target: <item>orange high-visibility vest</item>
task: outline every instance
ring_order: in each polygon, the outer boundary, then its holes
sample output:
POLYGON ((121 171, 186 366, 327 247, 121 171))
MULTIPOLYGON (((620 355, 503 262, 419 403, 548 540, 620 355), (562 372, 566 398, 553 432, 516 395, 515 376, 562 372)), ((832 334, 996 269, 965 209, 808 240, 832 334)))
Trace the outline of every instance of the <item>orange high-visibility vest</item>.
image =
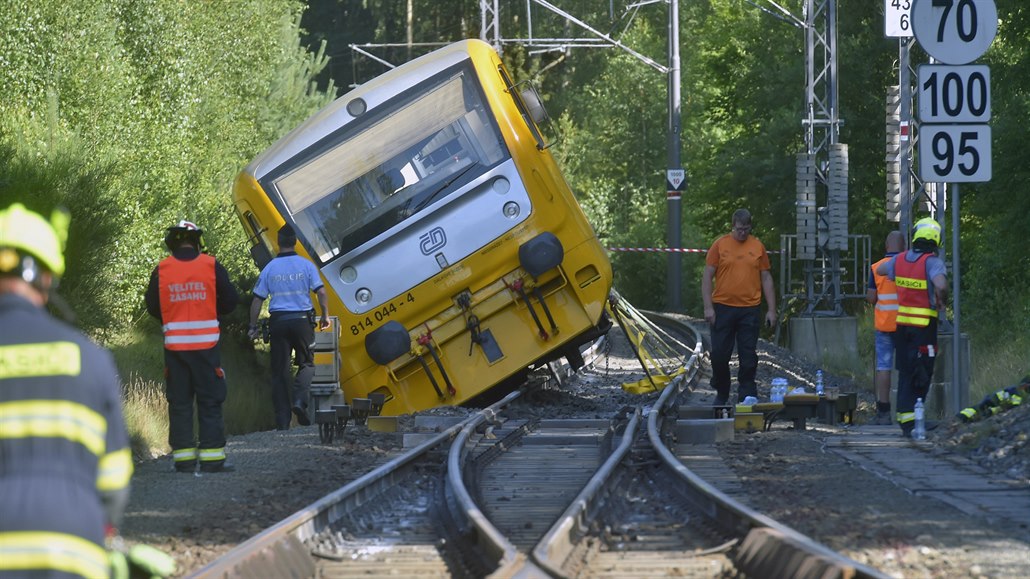
POLYGON ((171 256, 161 261, 158 268, 159 295, 166 349, 180 351, 210 349, 218 343, 220 335, 216 306, 216 286, 215 259, 205 253, 192 260, 183 261, 171 256))
POLYGON ((898 291, 895 283, 886 276, 877 274, 877 268, 882 264, 890 260, 890 257, 885 257, 871 266, 877 293, 877 299, 874 310, 875 329, 884 332, 895 332, 897 323, 896 319, 898 311, 898 291))
POLYGON ((937 318, 937 311, 931 308, 926 268, 926 261, 931 254, 927 253, 922 253, 915 262, 908 262, 904 257, 905 253, 899 253, 895 262, 895 282, 898 292, 899 309, 896 321, 898 325, 924 327, 928 326, 931 319, 937 318))

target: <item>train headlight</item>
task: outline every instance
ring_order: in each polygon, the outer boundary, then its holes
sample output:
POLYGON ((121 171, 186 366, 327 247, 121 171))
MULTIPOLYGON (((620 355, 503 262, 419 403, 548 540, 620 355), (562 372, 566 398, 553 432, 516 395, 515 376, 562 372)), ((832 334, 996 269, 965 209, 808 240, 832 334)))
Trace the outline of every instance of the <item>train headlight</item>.
POLYGON ((493 181, 492 185, 493 191, 501 195, 504 195, 508 193, 510 189, 510 184, 509 180, 503 177, 499 177, 493 181))
POLYGON ((515 219, 519 216, 520 212, 520 208, 518 202, 511 201, 504 204, 502 211, 504 216, 510 219, 515 219))
POLYGON ((347 103, 346 109, 349 114, 354 117, 358 117, 364 114, 367 109, 367 104, 362 98, 356 98, 347 103))
POLYGON ((348 266, 341 268, 339 274, 339 278, 345 283, 352 283, 356 280, 357 274, 355 268, 348 266))
POLYGON ((356 301, 361 304, 366 304, 370 302, 372 298, 372 293, 369 289, 365 288, 361 288, 356 292, 355 297, 356 301))

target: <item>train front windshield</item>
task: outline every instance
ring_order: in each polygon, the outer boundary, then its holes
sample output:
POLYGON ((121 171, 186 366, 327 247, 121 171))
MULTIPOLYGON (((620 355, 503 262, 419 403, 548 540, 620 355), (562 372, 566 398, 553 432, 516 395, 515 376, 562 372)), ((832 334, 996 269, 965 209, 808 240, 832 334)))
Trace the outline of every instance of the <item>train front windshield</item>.
POLYGON ((272 183, 316 256, 323 265, 335 256, 347 253, 445 198, 450 193, 508 158, 509 154, 493 118, 490 114, 470 66, 462 66, 444 72, 371 111, 346 127, 342 135, 330 137, 330 143, 316 145, 317 152, 295 168, 277 177, 272 183))

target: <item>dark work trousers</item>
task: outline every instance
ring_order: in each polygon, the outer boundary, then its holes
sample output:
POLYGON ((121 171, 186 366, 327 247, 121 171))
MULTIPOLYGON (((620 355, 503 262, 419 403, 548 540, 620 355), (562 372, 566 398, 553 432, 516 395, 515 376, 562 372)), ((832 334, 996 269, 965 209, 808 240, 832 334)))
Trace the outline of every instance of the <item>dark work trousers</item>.
POLYGON ((225 448, 225 438, 222 406, 227 396, 227 386, 220 362, 220 350, 217 346, 204 350, 182 351, 165 350, 166 382, 166 396, 169 407, 169 443, 173 451, 180 449, 197 448, 193 425, 193 409, 196 402, 199 430, 199 449, 225 448))
POLYGON ((899 376, 896 409, 898 422, 903 432, 910 432, 914 427, 914 409, 917 398, 922 398, 925 406, 934 369, 937 346, 937 319, 931 319, 928 327, 919 327, 898 325, 894 335, 899 376))
POLYGON ((760 306, 736 307, 715 303, 714 307, 715 311, 715 321, 711 329, 711 360, 713 373, 711 384, 717 393, 717 402, 725 403, 729 400, 731 377, 729 365, 735 343, 739 361, 738 376, 738 401, 742 401, 748 395, 757 397, 757 388, 755 380, 758 362, 756 350, 760 327, 760 306))
POLYGON ((314 363, 312 351, 314 340, 314 330, 306 312, 300 317, 292 317, 288 314, 277 316, 277 312, 273 312, 270 323, 271 373, 272 397, 277 428, 283 429, 288 428, 291 420, 291 409, 294 402, 299 401, 306 409, 309 390, 314 372, 314 363), (293 378, 290 364, 291 353, 298 368, 297 375, 293 378))

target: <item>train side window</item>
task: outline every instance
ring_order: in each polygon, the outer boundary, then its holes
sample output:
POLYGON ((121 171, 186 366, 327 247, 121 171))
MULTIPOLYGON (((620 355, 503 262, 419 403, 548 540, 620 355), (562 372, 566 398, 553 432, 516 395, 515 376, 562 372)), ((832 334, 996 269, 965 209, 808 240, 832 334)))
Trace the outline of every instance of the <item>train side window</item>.
POLYGON ((262 234, 266 229, 261 227, 255 216, 250 212, 246 212, 245 217, 250 230, 253 234, 250 240, 252 243, 250 250, 250 254, 255 264, 259 270, 262 270, 272 258, 271 250, 265 244, 262 234))

